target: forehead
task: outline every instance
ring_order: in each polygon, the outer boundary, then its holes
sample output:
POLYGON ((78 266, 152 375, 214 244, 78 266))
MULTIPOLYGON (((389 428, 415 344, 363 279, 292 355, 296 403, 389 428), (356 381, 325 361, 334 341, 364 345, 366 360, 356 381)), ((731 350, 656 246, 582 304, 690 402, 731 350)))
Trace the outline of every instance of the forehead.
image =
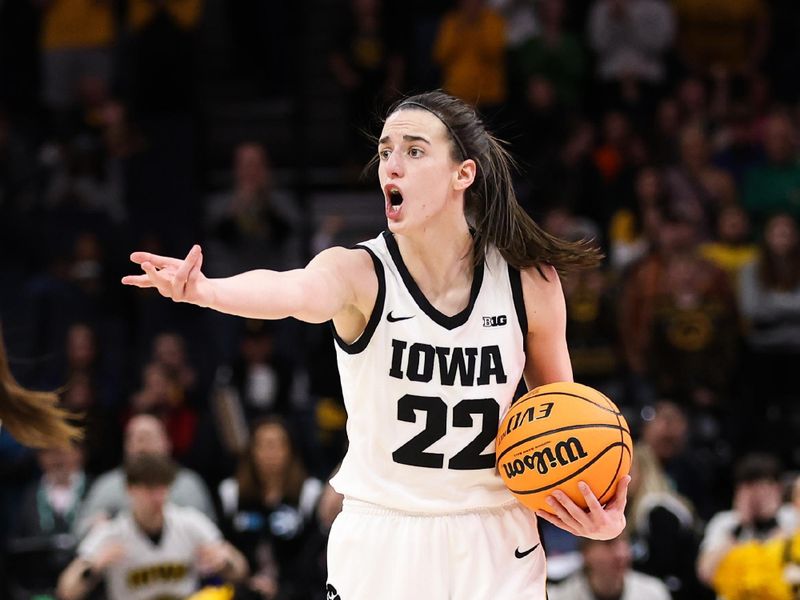
POLYGON ((436 140, 446 140, 446 129, 443 123, 433 114, 425 110, 407 108, 392 113, 385 122, 380 137, 402 138, 403 135, 418 135, 426 137, 432 141, 436 140))

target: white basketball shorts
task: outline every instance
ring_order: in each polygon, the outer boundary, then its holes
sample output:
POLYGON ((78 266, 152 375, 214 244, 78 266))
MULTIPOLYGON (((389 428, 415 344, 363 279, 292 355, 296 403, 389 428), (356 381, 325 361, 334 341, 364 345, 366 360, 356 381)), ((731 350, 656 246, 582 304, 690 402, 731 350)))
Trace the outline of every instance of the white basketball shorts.
POLYGON ((541 546, 533 513, 517 503, 498 508, 443 515, 423 515, 401 512, 354 500, 345 499, 342 511, 333 522, 328 545, 328 600, 545 600, 546 560, 541 546))

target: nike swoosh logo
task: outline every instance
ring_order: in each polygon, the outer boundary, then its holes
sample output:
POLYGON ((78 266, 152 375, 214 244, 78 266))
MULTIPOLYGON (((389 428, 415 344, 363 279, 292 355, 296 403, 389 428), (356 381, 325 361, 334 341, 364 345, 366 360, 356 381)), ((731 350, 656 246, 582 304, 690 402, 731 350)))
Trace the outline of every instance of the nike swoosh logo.
POLYGON ((392 315, 392 311, 390 311, 387 316, 387 320, 390 322, 396 322, 405 320, 413 318, 414 314, 410 316, 396 317, 392 315))
POLYGON ((517 559, 521 559, 525 557, 531 553, 538 548, 540 544, 538 542, 536 545, 529 549, 523 552, 520 551, 518 546, 515 552, 515 556, 517 559))

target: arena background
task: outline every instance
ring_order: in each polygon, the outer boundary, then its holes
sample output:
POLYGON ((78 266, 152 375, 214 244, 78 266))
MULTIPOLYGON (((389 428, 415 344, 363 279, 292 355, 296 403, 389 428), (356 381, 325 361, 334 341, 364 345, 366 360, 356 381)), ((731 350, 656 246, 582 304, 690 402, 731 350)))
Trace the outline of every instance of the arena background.
MULTIPOLYGON (((603 268, 565 280, 575 379, 603 390, 623 408, 639 442, 639 487, 630 500, 629 534, 633 567, 663 579, 676 599, 714 597, 694 576, 694 560, 708 520, 734 503, 740 459, 764 451, 780 462, 777 477, 791 522, 791 489, 799 465, 796 369, 800 358, 800 165, 797 160, 800 78, 800 3, 784 0, 490 0, 491 14, 480 0, 385 0, 0 0, 0 321, 16 378, 35 389, 60 389, 64 406, 85 414, 86 438, 74 463, 54 465, 0 433, 0 597, 32 598, 45 593, 74 548, 74 509, 46 528, 34 499, 42 468, 83 470, 88 482, 122 462, 125 423, 136 413, 155 413, 164 421, 175 459, 204 479, 222 531, 235 541, 236 529, 218 494, 222 481, 234 476, 253 422, 271 414, 284 418, 308 474, 324 482, 344 454, 344 418, 329 327, 287 321, 264 323, 231 318, 120 285, 121 275, 137 272, 127 255, 136 248, 182 257, 195 242, 204 246, 206 274, 218 277, 248 269, 299 267, 321 249, 373 237, 386 226, 374 173, 362 175, 387 106, 402 95, 440 87, 475 103, 493 130, 506 139, 519 163, 517 186, 520 201, 547 230, 567 238, 596 237, 607 255, 603 268), (662 494, 660 508, 677 505, 672 536, 653 536, 646 493, 662 494), (27 517, 40 523, 36 532, 19 529, 27 517)), ((324 524, 308 521, 301 567, 280 569, 281 598, 324 598, 324 524)), ((551 530, 545 534, 554 580, 580 567, 578 543, 551 530)), ((264 534, 276 564, 301 564, 292 550, 264 534)), ((758 521, 762 538, 777 521, 773 513, 758 521)))

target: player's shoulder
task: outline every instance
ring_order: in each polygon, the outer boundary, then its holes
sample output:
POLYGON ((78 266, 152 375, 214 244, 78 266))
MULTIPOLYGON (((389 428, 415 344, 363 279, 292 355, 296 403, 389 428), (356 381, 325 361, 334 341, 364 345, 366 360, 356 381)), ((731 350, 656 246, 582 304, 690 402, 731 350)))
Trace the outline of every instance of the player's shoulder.
POLYGON ((360 273, 374 271, 374 264, 371 255, 361 247, 355 247, 347 248, 340 246, 335 246, 326 249, 317 254, 309 264, 309 268, 322 268, 333 269, 342 273, 360 273))
POLYGON ((553 266, 544 264, 528 267, 521 270, 521 281, 526 312, 528 319, 529 325, 534 325, 538 320, 548 324, 565 312, 565 301, 560 279, 557 271, 553 266))

